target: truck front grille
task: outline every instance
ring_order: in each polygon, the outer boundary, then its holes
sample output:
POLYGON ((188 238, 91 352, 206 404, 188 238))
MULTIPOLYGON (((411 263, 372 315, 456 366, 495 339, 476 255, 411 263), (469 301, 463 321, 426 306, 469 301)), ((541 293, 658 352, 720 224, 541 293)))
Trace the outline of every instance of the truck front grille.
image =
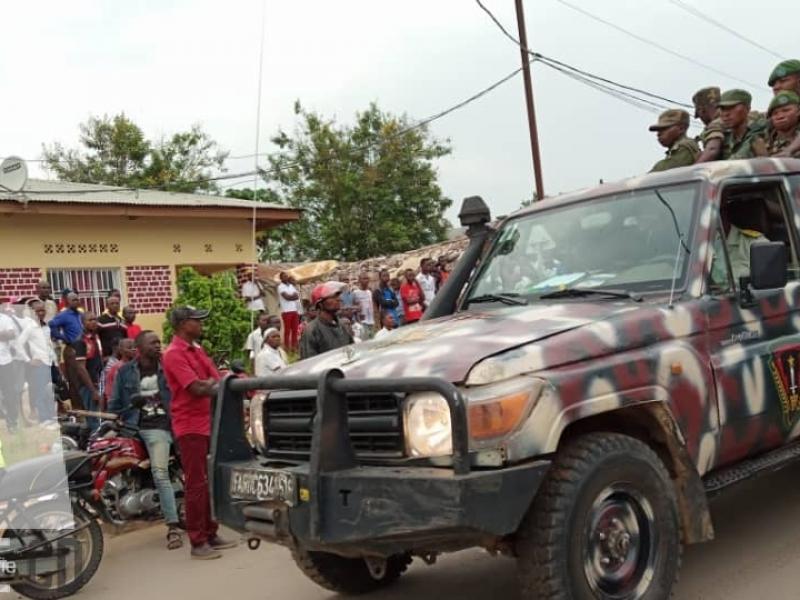
MULTIPOLYGON (((404 456, 403 420, 401 410, 401 395, 368 393, 364 394, 349 394, 347 398, 350 438, 353 449, 357 456, 367 458, 394 458, 404 456)), ((274 392, 264 404, 267 448, 269 456, 281 456, 298 459, 308 459, 311 449, 313 420, 316 416, 316 397, 310 392, 274 392)))

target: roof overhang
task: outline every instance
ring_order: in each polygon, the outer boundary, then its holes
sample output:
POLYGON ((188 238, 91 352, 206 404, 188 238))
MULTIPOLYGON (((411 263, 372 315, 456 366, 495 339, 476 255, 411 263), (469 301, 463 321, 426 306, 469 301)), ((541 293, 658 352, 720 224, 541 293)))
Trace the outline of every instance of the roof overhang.
POLYGON ((268 207, 260 208, 205 206, 160 206, 127 204, 68 202, 63 201, 51 202, 40 200, 32 201, 0 199, 0 214, 9 215, 101 216, 118 216, 132 219, 141 218, 169 218, 184 219, 188 218, 209 219, 252 220, 255 215, 257 230, 264 231, 300 219, 301 211, 297 209, 268 207))

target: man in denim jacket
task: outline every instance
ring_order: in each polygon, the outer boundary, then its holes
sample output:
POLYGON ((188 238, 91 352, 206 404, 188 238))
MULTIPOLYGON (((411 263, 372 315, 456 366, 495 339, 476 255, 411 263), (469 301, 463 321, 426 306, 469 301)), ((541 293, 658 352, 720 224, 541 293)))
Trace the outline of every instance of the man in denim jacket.
POLYGON ((172 440, 169 410, 171 396, 161 365, 161 343, 154 331, 142 331, 135 340, 138 356, 121 367, 116 377, 109 405, 109 411, 120 413, 127 424, 139 427, 139 434, 146 446, 150 458, 152 475, 159 495, 162 511, 168 528, 167 547, 172 550, 181 547, 183 543, 179 529, 179 518, 174 490, 170 480, 168 467, 172 440))

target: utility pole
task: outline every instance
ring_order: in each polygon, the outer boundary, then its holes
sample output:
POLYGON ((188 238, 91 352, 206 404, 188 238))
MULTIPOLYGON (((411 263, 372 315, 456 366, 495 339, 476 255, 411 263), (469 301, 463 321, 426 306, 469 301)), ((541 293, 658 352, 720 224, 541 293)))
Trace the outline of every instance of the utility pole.
POLYGON ((538 140, 538 132, 535 113, 530 68, 530 58, 526 32, 522 0, 515 0, 523 74, 525 90, 527 113, 529 125, 530 139, 537 200, 542 200, 545 196, 541 166, 541 159, 538 140))

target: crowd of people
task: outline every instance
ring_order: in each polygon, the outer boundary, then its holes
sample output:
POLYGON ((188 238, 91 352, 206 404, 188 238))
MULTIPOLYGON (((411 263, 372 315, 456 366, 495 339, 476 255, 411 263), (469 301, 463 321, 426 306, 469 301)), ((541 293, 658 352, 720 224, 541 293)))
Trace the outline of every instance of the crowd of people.
POLYGON ((773 90, 773 97, 765 113, 752 110, 752 96, 747 90, 733 89, 722 92, 719 87, 705 87, 693 95, 694 117, 702 121, 704 129, 695 139, 686 135, 690 125, 690 114, 681 108, 664 111, 649 129, 657 133, 659 143, 667 149, 666 156, 654 165, 650 171, 659 171, 711 161, 741 159, 772 156, 800 158, 800 59, 783 60, 773 69, 768 78, 768 86, 773 90))
POLYGON ((220 537, 210 515, 206 468, 211 422, 211 400, 221 375, 198 342, 202 334, 202 323, 209 312, 178 306, 169 313, 175 336, 163 354, 159 335, 136 324, 136 312, 130 307, 121 308, 121 293, 114 289, 105 300, 105 309, 99 316, 82 306, 78 293, 67 288, 56 303, 49 282, 38 283, 35 296, 22 298, 0 297, 0 413, 10 434, 24 426, 22 406, 26 383, 30 412, 43 426, 58 428, 57 406, 87 411, 86 422, 91 431, 99 427, 99 411, 112 411, 129 424, 136 426, 148 452, 152 474, 167 527, 167 548, 174 549, 183 546, 182 530, 187 530, 193 559, 219 558, 220 550, 237 545, 220 537), (185 520, 179 515, 174 491, 169 476, 170 447, 175 443, 179 449, 184 475, 185 520))
POLYGON ((296 283, 288 273, 282 271, 278 291, 281 316, 269 315, 263 311, 257 315, 257 327, 248 336, 245 347, 250 359, 253 372, 258 376, 264 376, 288 365, 288 352, 304 359, 337 347, 381 338, 398 327, 417 322, 421 317, 449 276, 447 262, 443 259, 424 258, 420 262, 419 270, 408 269, 394 275, 387 269, 378 271, 377 284, 373 286, 369 271, 362 271, 353 282, 347 276, 315 286, 309 299, 303 299, 296 283))

